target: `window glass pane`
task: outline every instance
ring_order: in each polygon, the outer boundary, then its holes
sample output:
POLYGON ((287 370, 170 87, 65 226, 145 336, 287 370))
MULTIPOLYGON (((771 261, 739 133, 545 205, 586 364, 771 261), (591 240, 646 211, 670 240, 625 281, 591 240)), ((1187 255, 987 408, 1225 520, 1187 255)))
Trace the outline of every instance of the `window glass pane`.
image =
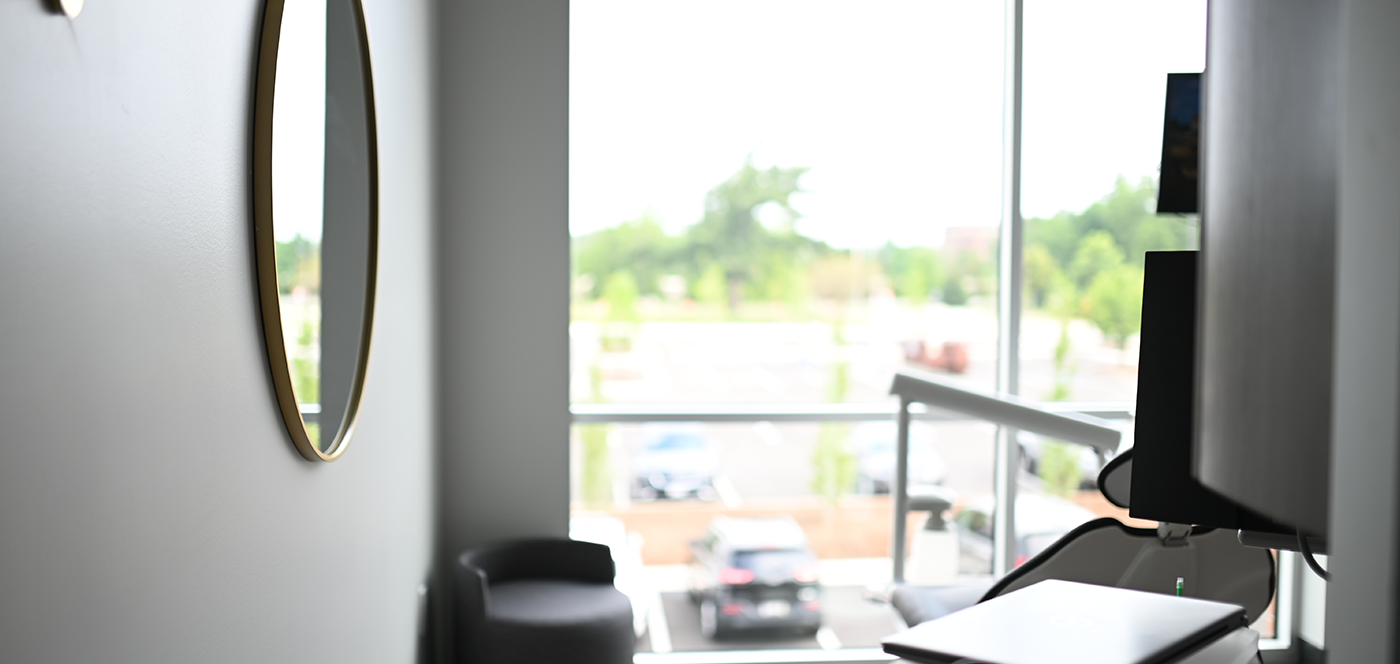
POLYGON ((574 248, 572 388, 574 402, 806 402, 887 400, 890 375, 909 361, 990 390, 996 366, 995 266, 1001 178, 1002 14, 997 3, 931 3, 905 0, 854 4, 770 0, 765 2, 575 2, 571 9, 570 225, 574 248))
MULTIPOLYGON (((1023 396, 1036 400, 1134 402, 1136 391, 1142 268, 1146 251, 1197 249, 1198 216, 1154 214, 1162 150, 1167 74, 1203 72, 1206 47, 1206 2, 1202 0, 1024 0, 1022 213, 1025 218, 1023 316, 1021 335, 1020 387, 1023 396)), ((1060 496, 1100 516, 1114 516, 1136 527, 1154 527, 1154 523, 1129 520, 1125 511, 1110 506, 1091 484, 1099 463, 1087 450, 1021 433, 1023 460, 1017 518, 1019 549, 1030 556, 1057 538, 1033 533, 1026 502, 1060 496)), ((1253 626, 1267 638, 1274 635, 1277 623, 1273 604, 1253 626)), ((1126 421, 1123 448, 1131 446, 1132 422, 1126 421)))
POLYGON ((1195 249, 1198 238, 1195 216, 1153 214, 1162 144, 1166 82, 1168 72, 1201 72, 1205 63, 1205 1, 1154 0, 1127 3, 1108 0, 1029 0, 1025 3, 1022 210, 1025 220, 1023 319, 1021 334, 1021 393, 1034 400, 1133 401, 1136 391, 1137 333, 1140 319, 1142 266, 1145 251, 1195 249))
MULTIPOLYGON (((996 249, 1002 178, 1003 17, 1001 4, 886 0, 860 3, 799 0, 587 1, 571 3, 570 142, 570 227, 573 243, 570 392, 573 403, 670 404, 888 403, 893 372, 913 366, 983 390, 994 388, 996 363, 996 249)), ((575 426, 572 461, 575 520, 599 520, 636 559, 668 631, 658 642, 651 633, 640 648, 673 651, 781 647, 872 647, 897 628, 891 607, 864 600, 866 585, 889 582, 894 422, 814 423, 653 423, 575 426), (778 531, 793 525, 816 560, 816 588, 799 565, 783 587, 765 585, 760 570, 719 558, 736 534, 714 529, 718 520, 774 519, 778 531), (706 621, 732 628, 732 638, 706 638, 706 621)), ((957 498, 991 493, 991 428, 977 423, 920 424, 911 456, 913 482, 953 489, 957 498)), ((950 560, 947 574, 957 576, 956 546, 919 555, 950 560)))
MULTIPOLYGON (((882 588, 891 581, 892 502, 888 490, 892 466, 893 423, 655 423, 574 426, 572 439, 574 463, 573 502, 574 536, 612 544, 618 563, 620 588, 632 596, 646 631, 640 651, 652 651, 658 644, 673 651, 728 649, 878 647, 880 639, 899 630, 893 607, 869 601, 870 588, 882 588), (735 623, 733 631, 718 638, 706 637, 701 618, 705 598, 735 623), (655 440, 702 440, 701 448, 656 446, 655 440), (808 611, 816 621, 802 621, 808 611)), ((926 531, 927 511, 910 512, 908 578, 915 583, 954 584, 986 580, 991 560, 990 524, 995 428, 982 422, 915 422, 912 429, 911 492, 915 494, 937 487, 950 493, 948 528, 926 531), (976 532, 958 538, 969 515, 982 519, 976 532)))
MULTIPOLYGON (((1023 314, 1020 336, 1020 392, 1026 398, 1048 401, 1109 401, 1130 405, 1136 399, 1138 330, 1140 325, 1142 272, 1145 251, 1196 249, 1198 224, 1194 215, 1155 215, 1168 72, 1199 72, 1204 68, 1206 3, 1202 1, 1153 0, 1129 3, 1100 0, 1027 0, 1024 6, 1023 172, 1022 213, 1025 219, 1023 314)), ((1067 499, 1099 516, 1114 516, 1135 525, 1153 528, 1154 523, 1134 522, 1104 499, 1094 485, 1102 460, 1089 449, 1022 432, 1018 437, 1022 453, 1021 491, 1030 502, 1067 499)), ((1032 553, 1054 540, 1022 527, 1018 501, 1018 535, 1023 553, 1032 553)), ((1122 449, 1131 446, 1132 422, 1127 421, 1122 449)), ((1030 505, 1028 509, 1045 513, 1047 506, 1030 505)))

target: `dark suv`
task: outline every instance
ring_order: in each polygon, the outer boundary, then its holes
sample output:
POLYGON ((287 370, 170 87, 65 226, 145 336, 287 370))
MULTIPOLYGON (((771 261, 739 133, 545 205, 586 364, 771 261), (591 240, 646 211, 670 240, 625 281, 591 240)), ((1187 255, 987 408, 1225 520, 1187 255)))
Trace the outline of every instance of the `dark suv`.
POLYGON ((821 626, 821 608, 816 559, 800 526, 791 518, 757 519, 717 517, 708 527, 703 537, 691 543, 692 558, 691 595, 700 605, 701 634, 712 639, 740 630, 775 628, 794 628, 813 635, 821 626))

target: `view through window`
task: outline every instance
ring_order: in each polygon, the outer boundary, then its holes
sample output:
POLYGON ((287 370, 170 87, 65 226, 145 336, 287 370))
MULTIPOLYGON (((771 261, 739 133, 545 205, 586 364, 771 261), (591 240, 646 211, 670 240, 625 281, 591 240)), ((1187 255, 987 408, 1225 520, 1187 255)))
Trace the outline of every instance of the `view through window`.
MULTIPOLYGON (((1005 17, 1001 3, 748 1, 666 2, 577 0, 571 4, 570 139, 570 228, 572 236, 571 399, 577 410, 607 406, 614 422, 574 425, 571 445, 574 536, 611 543, 619 560, 619 584, 638 610, 639 651, 871 647, 901 627, 891 606, 875 601, 891 577, 893 422, 889 389, 894 371, 917 368, 964 387, 989 391, 996 387, 999 224, 1002 220, 1005 17)), ((1200 71, 1204 62, 1205 2, 1029 2, 1024 9, 1023 207, 1025 219, 1021 394, 1036 401, 1110 402, 1127 411, 1134 397, 1143 251, 1195 248, 1195 220, 1152 214, 1167 72, 1200 71)), ((931 583, 973 582, 991 573, 995 426, 977 421, 918 421, 911 434, 910 486, 943 488, 951 501, 952 544, 911 536, 910 580, 931 583)), ((1017 525, 1019 562, 1087 518, 1116 512, 1092 487, 1102 460, 1076 446, 1022 434, 1017 525)), ((926 515, 913 513, 911 533, 926 515)))

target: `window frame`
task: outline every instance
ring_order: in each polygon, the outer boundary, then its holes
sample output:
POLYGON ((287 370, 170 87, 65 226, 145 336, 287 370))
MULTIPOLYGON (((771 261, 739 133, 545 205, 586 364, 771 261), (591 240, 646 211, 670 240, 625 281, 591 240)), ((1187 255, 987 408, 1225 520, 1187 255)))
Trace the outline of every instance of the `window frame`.
MULTIPOLYGON (((1005 60, 1003 106, 1003 166, 1000 237, 1009 241, 998 242, 998 348, 996 389, 1006 394, 1020 395, 1020 344, 1023 298, 1024 219, 1021 211, 1024 0, 1005 0, 1005 60)), ((895 404, 684 405, 570 404, 571 424, 639 422, 845 422, 889 420, 898 412, 895 404)), ((849 648, 835 651, 807 650, 743 650, 688 652, 636 653, 635 664, 856 664, 887 662, 897 659, 876 648, 849 648)), ((994 545, 993 575, 1002 576, 1014 566, 1017 539, 1014 529, 1015 481, 1020 462, 1015 429, 998 427, 994 468, 996 507, 992 537, 994 545)), ((1296 624, 1299 572, 1295 554, 1281 551, 1278 557, 1274 638, 1259 640, 1267 662, 1290 660, 1296 624)), ((1064 404, 1064 410, 1103 414, 1126 412, 1121 404, 1064 404)), ((931 420, 962 419, 915 410, 913 418, 931 420)))

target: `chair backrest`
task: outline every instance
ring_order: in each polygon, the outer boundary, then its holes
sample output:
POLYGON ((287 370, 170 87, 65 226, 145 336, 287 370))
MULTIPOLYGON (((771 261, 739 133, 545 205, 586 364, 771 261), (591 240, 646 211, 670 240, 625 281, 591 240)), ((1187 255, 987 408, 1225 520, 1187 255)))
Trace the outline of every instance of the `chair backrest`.
POLYGON ((501 542, 477 547, 464 552, 459 559, 460 565, 466 568, 478 570, 485 575, 490 584, 519 579, 559 579, 598 583, 612 583, 615 575, 615 567, 608 547, 600 544, 562 538, 537 538, 501 542))
MULTIPOLYGON (((1161 524, 1158 529, 1131 528, 1112 518, 1100 518, 1081 525, 993 585, 981 601, 1049 579, 1064 580, 1174 595, 1180 578, 1182 595, 1243 605, 1251 622, 1263 614, 1272 599, 1276 581, 1274 555, 1267 550, 1248 548, 1239 543, 1235 531, 1161 524)), ((1127 508, 1130 502, 1132 458, 1131 449, 1109 463, 1098 478, 1102 494, 1114 505, 1127 508)))
POLYGON ((563 538, 537 538, 501 542, 474 547, 459 555, 456 573, 456 591, 459 619, 469 623, 480 621, 490 612, 489 586, 493 584, 520 579, 559 579, 612 585, 615 574, 615 565, 608 546, 563 538))

